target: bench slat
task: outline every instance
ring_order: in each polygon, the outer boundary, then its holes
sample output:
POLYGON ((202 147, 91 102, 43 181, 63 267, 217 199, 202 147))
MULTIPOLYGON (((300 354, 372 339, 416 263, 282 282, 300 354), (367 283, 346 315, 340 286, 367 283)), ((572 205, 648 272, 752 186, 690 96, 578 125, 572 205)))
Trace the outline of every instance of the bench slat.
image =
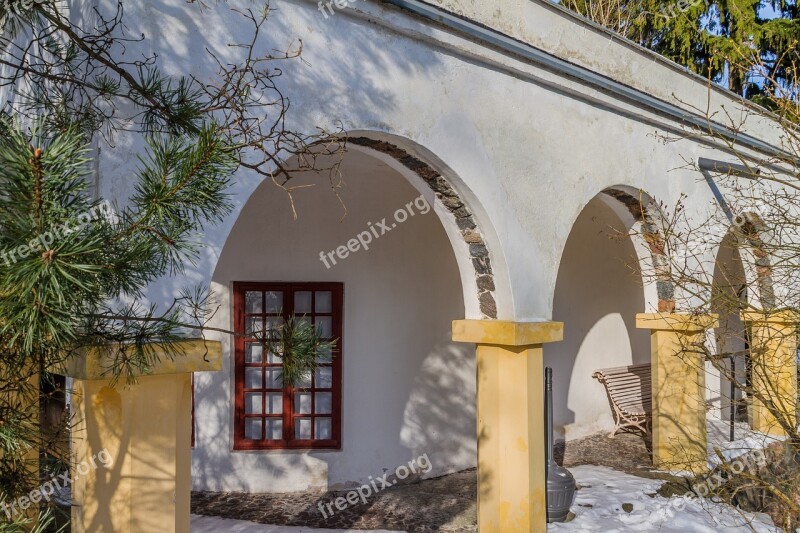
POLYGON ((640 404, 644 404, 644 400, 641 394, 629 394, 631 395, 619 396, 615 396, 614 399, 617 403, 622 404, 628 404, 633 403, 640 404))
POLYGON ((620 407, 629 408, 635 408, 644 409, 645 403, 639 398, 632 398, 621 401, 615 401, 620 407))
POLYGON ((637 391, 647 390, 651 389, 651 382, 637 381, 635 382, 630 382, 621 384, 612 382, 608 384, 608 388, 612 390, 621 392, 630 391, 637 391))
POLYGON ((649 388, 645 389, 641 387, 637 387, 634 389, 610 389, 614 397, 620 399, 628 397, 634 397, 641 398, 644 396, 649 394, 649 388))
POLYGON ((627 427, 633 427, 647 431, 647 426, 641 425, 651 416, 652 404, 651 364, 639 364, 598 370, 593 373, 593 377, 604 384, 614 409, 617 422, 612 437, 621 429, 627 427))
POLYGON ((599 376, 595 376, 596 378, 613 383, 623 381, 623 382, 635 380, 636 381, 651 380, 651 376, 646 375, 624 374, 626 375, 599 376))
POLYGON ((620 371, 614 372, 599 372, 608 377, 621 376, 641 376, 650 375, 651 373, 649 369, 638 371, 632 371, 621 369, 620 371))
POLYGON ((644 387, 638 384, 634 386, 621 388, 622 387, 609 387, 609 391, 610 390, 616 394, 614 395, 634 394, 642 396, 648 392, 645 392, 651 390, 651 387, 644 387))
POLYGON ((650 363, 646 363, 642 364, 632 365, 596 370, 599 372, 607 374, 626 373, 646 372, 650 372, 651 367, 650 363))
POLYGON ((644 404, 644 402, 641 394, 635 394, 637 395, 615 396, 613 397, 614 401, 615 401, 619 404, 632 404, 630 403, 639 404, 644 404))

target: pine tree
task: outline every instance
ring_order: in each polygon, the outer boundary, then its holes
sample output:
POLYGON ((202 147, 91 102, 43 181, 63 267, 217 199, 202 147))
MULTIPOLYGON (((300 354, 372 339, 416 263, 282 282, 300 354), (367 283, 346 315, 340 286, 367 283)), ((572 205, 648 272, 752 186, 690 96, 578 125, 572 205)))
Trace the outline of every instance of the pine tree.
POLYGON ((697 73, 724 85, 733 92, 773 109, 783 107, 782 100, 797 101, 797 64, 800 39, 800 23, 797 19, 797 6, 795 0, 679 0, 666 3, 650 0, 563 0, 565 6, 678 63, 697 73))
POLYGON ((62 468, 52 438, 40 429, 40 410, 48 400, 50 370, 88 346, 107 346, 110 355, 109 378, 130 382, 156 364, 153 342, 168 347, 166 357, 180 357, 179 339, 200 336, 213 309, 208 288, 187 288, 164 310, 142 303, 145 287, 162 276, 177 275, 198 256, 205 226, 219 222, 230 211, 227 189, 237 169, 245 169, 275 183, 291 196, 293 173, 280 162, 293 156, 304 162, 303 169, 336 173, 338 164, 320 166, 316 163, 344 151, 336 132, 319 131, 309 134, 285 128, 289 102, 277 83, 284 70, 275 64, 299 58, 302 48, 261 53, 256 48, 270 12, 268 0, 246 8, 189 1, 184 9, 228 9, 239 15, 252 31, 230 46, 224 63, 208 51, 219 71, 201 81, 190 73, 172 76, 163 74, 158 53, 131 58, 127 48, 138 45, 143 37, 131 37, 125 27, 123 4, 97 6, 94 20, 75 25, 61 0, 8 0, 0 3, 0 160, 0 533, 47 529, 52 518, 45 508, 41 516, 7 516, 3 504, 28 493, 40 483, 39 457, 55 457, 55 468, 62 468), (123 129, 126 135, 140 135, 146 146, 134 175, 126 178, 134 183, 132 195, 111 205, 92 188, 93 145, 112 138, 123 129))
POLYGON ((39 478, 28 459, 41 448, 47 453, 50 443, 42 442, 38 426, 39 379, 85 346, 107 345, 113 358, 108 375, 132 379, 155 363, 149 343, 174 341, 201 327, 188 308, 203 304, 189 297, 179 299, 168 313, 155 316, 155 309, 136 305, 148 284, 159 277, 180 272, 198 251, 198 235, 206 224, 218 222, 230 209, 225 189, 236 166, 236 151, 225 142, 214 123, 203 127, 195 134, 165 134, 151 138, 136 175, 134 192, 124 207, 113 207, 95 198, 89 187, 90 153, 79 130, 50 133, 41 121, 29 130, 5 121, 0 141, 0 333, 0 491, 7 500, 28 493, 39 478))

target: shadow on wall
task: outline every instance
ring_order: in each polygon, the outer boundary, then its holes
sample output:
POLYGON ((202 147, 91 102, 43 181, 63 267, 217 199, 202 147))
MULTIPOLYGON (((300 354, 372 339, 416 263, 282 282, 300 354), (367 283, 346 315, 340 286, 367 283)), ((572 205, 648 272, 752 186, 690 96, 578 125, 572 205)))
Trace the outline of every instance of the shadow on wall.
POLYGON ((467 465, 475 466, 477 457, 476 424, 476 380, 475 351, 472 346, 448 344, 437 345, 424 361, 414 381, 411 397, 405 409, 404 424, 400 437, 402 442, 416 457, 431 449, 438 449, 438 455, 435 459, 437 473, 449 473, 462 469, 467 465), (457 418, 452 417, 457 413, 457 418))
POLYGON ((553 320, 565 322, 563 342, 550 344, 545 350, 545 364, 554 368, 554 426, 557 438, 575 439, 613 427, 611 410, 604 387, 591 376, 597 369, 650 362, 650 346, 648 333, 635 327, 635 315, 645 310, 644 294, 641 277, 637 269, 637 256, 624 224, 607 203, 615 201, 597 196, 587 204, 577 219, 567 241, 562 257, 555 289, 553 320))
MULTIPOLYGON (((302 40, 302 59, 277 60, 268 67, 283 72, 275 81, 283 96, 292 103, 286 118, 286 128, 309 134, 317 133, 319 128, 332 131, 362 128, 364 124, 383 124, 387 114, 397 107, 395 99, 396 88, 387 88, 386 80, 398 78, 431 77, 439 62, 435 52, 421 44, 399 41, 393 36, 383 36, 386 42, 376 42, 376 26, 364 23, 341 10, 327 19, 318 9, 317 3, 298 0, 273 1, 268 21, 262 29, 256 50, 259 54, 280 56, 281 52, 298 51, 302 40)), ((249 41, 252 36, 252 23, 232 10, 234 4, 222 3, 201 7, 200 3, 172 2, 126 3, 124 18, 127 35, 145 35, 143 42, 127 42, 125 53, 131 56, 157 54, 164 74, 176 76, 191 75, 204 82, 217 79, 218 63, 206 50, 212 51, 223 64, 241 62, 243 49, 229 45, 249 41)), ((141 136, 120 132, 114 139, 114 145, 104 150, 101 165, 103 174, 124 176, 139 164, 137 158, 145 148, 141 136)), ((104 184, 104 195, 121 200, 130 196, 134 183, 123 179, 104 184)), ((262 177, 241 171, 231 188, 236 191, 243 181, 249 186, 253 179, 260 181, 262 177)), ((104 17, 113 14, 117 2, 100 2, 104 17)), ((85 13, 86 24, 90 24, 95 13, 85 13)), ((250 8, 258 12, 258 4, 250 8)), ((265 111, 274 114, 277 108, 265 111)))
MULTIPOLYGON (((449 352, 445 329, 427 319, 436 313, 444 322, 463 317, 458 272, 452 257, 444 264, 439 248, 453 255, 441 228, 433 239, 428 230, 414 231, 412 219, 397 236, 386 237, 386 247, 430 250, 428 263, 419 262, 410 270, 405 253, 391 256, 391 268, 370 269, 368 258, 380 255, 384 241, 371 252, 358 255, 344 266, 354 281, 364 278, 352 272, 371 272, 362 290, 347 293, 345 305, 358 305, 358 297, 382 297, 389 308, 399 299, 417 297, 414 306, 404 310, 407 321, 421 329, 398 330, 397 323, 368 308, 371 316, 360 322, 356 334, 346 333, 348 357, 357 346, 352 340, 375 324, 395 333, 394 339, 420 331, 435 331, 436 338, 422 351, 363 351, 364 365, 347 362, 344 401, 354 404, 345 410, 343 452, 309 454, 293 452, 271 454, 231 452, 230 405, 232 394, 228 372, 197 375, 197 413, 203 420, 192 462, 195 486, 238 486, 242 490, 265 489, 260 479, 272 479, 276 490, 299 490, 286 480, 301 477, 311 485, 324 486, 332 474, 339 479, 358 462, 366 471, 353 474, 352 481, 404 463, 416 453, 405 446, 420 448, 435 442, 447 449, 431 460, 446 469, 471 455, 476 434, 462 418, 474 421, 474 397, 462 403, 462 395, 469 395, 469 386, 448 386, 425 374, 451 362, 441 362, 449 352), (444 268, 447 282, 439 287, 419 283, 411 290, 391 284, 413 271, 419 281, 444 268), (451 433, 434 430, 435 419, 447 405, 460 405, 465 417, 444 414, 441 424, 455 427, 451 433), (384 448, 359 442, 376 440, 376 433, 394 441, 384 448), (384 398, 376 392, 388 382, 393 393, 384 398), (398 378, 396 368, 414 376, 398 378), (439 301, 451 306, 445 314, 439 301), (375 419, 383 424, 369 431, 375 419), (455 293, 460 300, 446 300, 455 293)), ((411 82, 402 93, 422 108, 431 104, 413 93, 413 87, 425 87, 421 79, 435 79, 439 53, 425 45, 384 32, 341 11, 328 19, 318 11, 316 3, 288 0, 274 4, 258 45, 263 53, 296 48, 302 38, 303 59, 276 63, 283 71, 277 86, 292 101, 286 127, 301 131, 364 129, 364 124, 382 126, 398 106, 396 85, 411 82)), ((146 35, 142 43, 129 42, 128 55, 158 53, 166 75, 193 75, 200 80, 212 80, 218 64, 204 50, 212 50, 223 63, 238 61, 238 49, 227 45, 250 38, 248 22, 224 4, 201 9, 196 5, 145 2, 126 5, 125 20, 129 35, 146 35)), ((328 175, 304 177, 324 192, 325 222, 310 228, 306 225, 300 240, 308 249, 296 245, 283 250, 281 264, 267 269, 266 247, 253 243, 238 247, 254 255, 237 257, 230 271, 215 274, 212 284, 222 309, 231 307, 226 292, 231 279, 341 281, 341 271, 326 271, 317 258, 318 252, 335 249, 373 222, 393 213, 372 201, 375 212, 359 216, 354 202, 348 203, 348 220, 339 225, 343 210, 327 186, 328 175)), ((148 299, 156 305, 170 302, 182 287, 205 282, 216 264, 226 266, 223 236, 236 230, 238 212, 221 224, 207 229, 210 246, 183 276, 163 280, 149 288, 148 299)), ((251 207, 251 225, 238 231, 247 237, 266 240, 269 235, 292 234, 300 225, 283 216, 288 202, 281 191, 274 187, 252 194, 279 198, 258 209, 251 207)), ((119 133, 113 149, 104 150, 100 172, 105 176, 126 176, 136 165, 144 144, 138 136, 119 133)), ((239 207, 262 179, 250 172, 239 171, 229 191, 239 207)), ((103 180, 103 196, 124 202, 133 187, 131 180, 103 180)), ((370 193, 393 202, 412 200, 416 195, 407 187, 401 196, 375 186, 370 193)), ((301 219, 318 215, 301 201, 298 211, 301 219)), ((100 2, 104 15, 113 12, 114 2, 100 2)), ((225 319, 215 325, 230 328, 225 319)), ((458 368, 466 375, 469 365, 458 368)), ((229 339, 222 340, 229 353, 229 339)), ((474 373, 468 380, 474 388, 474 373)))
MULTIPOLYGON (((198 376, 196 397, 197 445, 193 455, 193 483, 195 490, 269 492, 283 492, 356 486, 427 453, 435 475, 475 467, 475 348, 450 342, 451 321, 464 315, 463 296, 456 260, 441 223, 433 211, 418 213, 373 242, 369 250, 360 250, 328 268, 320 261, 320 252, 335 249, 383 217, 389 217, 420 194, 397 172, 378 159, 358 150, 346 154, 342 167, 345 186, 340 190, 349 215, 341 220, 341 207, 324 187, 309 187, 296 196, 299 219, 293 221, 289 204, 269 183, 259 188, 242 211, 228 239, 214 275, 214 290, 218 292, 220 308, 214 326, 230 327, 229 287, 232 281, 335 281, 344 283, 344 325, 342 451, 293 451, 249 452, 231 451, 231 378, 230 339, 222 338, 227 367, 218 373, 198 376)), ((305 184, 315 177, 302 175, 295 184, 305 184)))

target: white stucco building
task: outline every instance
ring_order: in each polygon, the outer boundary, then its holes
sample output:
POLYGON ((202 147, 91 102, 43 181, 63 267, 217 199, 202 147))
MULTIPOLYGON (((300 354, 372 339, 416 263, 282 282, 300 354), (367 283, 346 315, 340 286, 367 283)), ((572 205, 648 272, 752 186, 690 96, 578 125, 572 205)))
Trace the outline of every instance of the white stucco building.
MULTIPOLYGON (((316 185, 295 194, 297 219, 285 194, 271 183, 241 170, 231 191, 237 208, 223 223, 208 230, 208 248, 187 274, 152 287, 151 301, 167 301, 187 283, 211 284, 220 305, 213 326, 243 330, 290 312, 310 315, 340 341, 334 363, 314 377, 313 388, 283 393, 273 385, 273 367, 249 343, 223 335, 224 370, 196 376, 192 483, 194 490, 283 492, 351 486, 427 453, 436 475, 476 466, 476 368, 474 347, 451 341, 451 321, 464 318, 564 322, 564 341, 545 345, 544 362, 556 371, 555 420, 559 436, 570 439, 610 429, 613 418, 603 386, 591 377, 593 370, 650 361, 650 334, 634 325, 636 313, 670 310, 675 297, 669 284, 638 275, 639 265, 652 266, 663 252, 642 239, 624 237, 632 227, 645 237, 659 201, 671 206, 682 200, 688 211, 704 216, 716 198, 701 174, 686 165, 702 157, 730 161, 722 144, 685 136, 692 126, 706 124, 701 110, 740 109, 736 98, 681 68, 569 13, 546 0, 414 0, 337 2, 331 10, 312 1, 278 0, 264 35, 264 49, 285 49, 302 39, 304 61, 285 62, 282 91, 291 99, 290 126, 296 130, 344 129, 350 141, 341 168, 340 203, 324 175, 305 173, 295 183, 316 185)), ((126 23, 161 51, 166 70, 202 76, 214 70, 205 48, 227 53, 226 44, 236 39, 242 19, 224 10, 188 11, 178 0, 126 4, 126 23)), ((104 150, 100 173, 105 196, 124 199, 128 191, 125 169, 134 165, 137 148, 120 139, 115 150, 104 150)), ((741 150, 757 154, 777 141, 770 125, 751 121, 739 139, 741 150)), ((722 416, 719 398, 711 398, 711 416, 722 416)))

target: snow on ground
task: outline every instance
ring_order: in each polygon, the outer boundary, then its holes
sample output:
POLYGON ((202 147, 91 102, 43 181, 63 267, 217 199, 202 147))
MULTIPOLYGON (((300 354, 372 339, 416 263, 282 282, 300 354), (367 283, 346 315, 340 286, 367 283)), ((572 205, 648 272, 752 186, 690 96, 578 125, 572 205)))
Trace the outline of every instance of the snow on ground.
POLYGON ((675 497, 669 499, 658 495, 656 491, 665 482, 636 477, 604 467, 586 465, 570 468, 580 488, 572 509, 576 516, 571 522, 548 525, 548 531, 572 531, 613 533, 630 531, 674 533, 716 533, 722 531, 734 533, 751 531, 748 521, 756 532, 763 533, 779 531, 765 515, 756 516, 738 512, 735 508, 706 501, 691 500, 675 497), (628 513, 623 507, 624 503, 632 505, 632 509, 628 513))
POLYGON ((735 441, 729 441, 730 426, 728 421, 710 419, 707 423, 708 460, 709 468, 713 468, 721 462, 715 451, 717 447, 727 461, 748 453, 753 450, 766 448, 769 444, 780 441, 780 438, 753 431, 747 423, 735 423, 734 435, 735 441))
POLYGON ((364 530, 318 529, 303 527, 278 526, 261 524, 252 522, 232 520, 215 517, 192 515, 190 528, 192 533, 309 533, 313 532, 336 533, 397 533, 384 530, 364 530))

